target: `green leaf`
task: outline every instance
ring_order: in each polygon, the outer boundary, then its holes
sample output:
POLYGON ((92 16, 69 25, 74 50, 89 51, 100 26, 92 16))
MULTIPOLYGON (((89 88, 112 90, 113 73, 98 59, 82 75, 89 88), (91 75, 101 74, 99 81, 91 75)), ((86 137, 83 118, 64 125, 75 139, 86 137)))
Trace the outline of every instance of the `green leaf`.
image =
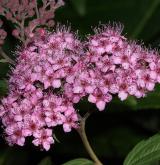
POLYGON ((128 34, 126 35, 130 37, 132 36, 134 31, 139 27, 140 27, 140 30, 138 30, 138 34, 136 31, 136 38, 147 41, 152 40, 152 43, 153 42, 155 38, 159 38, 160 26, 159 20, 160 10, 160 5, 159 5, 153 0, 102 0, 96 1, 98 0, 85 0, 86 1, 84 4, 84 0, 73 0, 69 0, 64 7, 56 11, 56 19, 57 21, 65 24, 66 20, 71 23, 72 27, 76 30, 78 29, 79 30, 81 34, 91 34, 92 32, 90 27, 93 26, 97 25, 99 22, 106 23, 110 21, 122 22, 125 26, 124 30, 124 34, 128 34), (84 10, 81 6, 84 6, 85 3, 85 15, 81 16, 79 11, 84 10))
MULTIPOLYGON (((13 164, 18 165, 26 165, 28 164, 27 160, 28 162, 28 155, 27 151, 23 150, 18 150, 10 147, 9 146, 5 152, 5 156, 4 154, 5 157, 1 164, 1 163, 0 161, 0 165, 13 165, 13 164)), ((1 151, 0 154, 1 156, 1 151)))
POLYGON ((75 159, 67 162, 61 165, 93 165, 95 164, 91 161, 87 159, 81 158, 77 158, 79 159, 75 159))
POLYGON ((135 97, 131 96, 129 96, 125 101, 121 101, 118 97, 116 97, 112 100, 112 104, 113 104, 116 105, 114 104, 118 105, 122 107, 123 106, 129 107, 130 109, 137 110, 137 101, 135 97))
POLYGON ((160 100, 159 102, 160 96, 160 84, 157 84, 154 91, 150 92, 148 92, 144 98, 136 99, 136 97, 130 96, 124 101, 123 102, 117 97, 114 99, 113 99, 112 103, 115 104, 120 105, 122 108, 123 104, 124 106, 128 106, 131 109, 135 110, 139 110, 156 109, 160 109, 160 100))
POLYGON ((0 80, 0 96, 1 96, 5 95, 8 90, 8 87, 6 86, 8 86, 6 81, 4 80, 0 80))
POLYGON ((37 165, 53 165, 52 161, 50 157, 46 157, 37 165))
POLYGON ((6 160, 8 155, 6 154, 8 154, 8 150, 7 150, 0 152, 0 165, 4 165, 6 162, 6 160))
POLYGON ((149 7, 147 11, 146 9, 146 12, 142 18, 139 24, 138 26, 137 24, 137 26, 133 32, 132 35, 133 38, 137 37, 141 32, 147 23, 148 21, 152 16, 158 7, 160 2, 159 0, 152 0, 152 2, 149 7))
POLYGON ((160 134, 157 134, 153 136, 147 140, 144 140, 138 143, 132 150, 128 155, 125 160, 123 165, 149 165, 154 162, 158 160, 160 160, 160 134))
POLYGON ((159 98, 160 100, 160 85, 158 85, 160 84, 156 85, 156 87, 154 91, 147 94, 146 97, 139 99, 137 99, 137 104, 136 109, 160 109, 160 103, 159 98))
POLYGON ((80 16, 84 16, 86 13, 86 0, 71 0, 72 5, 77 12, 80 16))
POLYGON ((130 95, 127 99, 127 100, 124 101, 125 104, 131 107, 135 108, 137 105, 137 101, 135 97, 131 96, 130 95))
POLYGON ((7 74, 9 70, 9 66, 8 63, 0 63, 0 77, 6 77, 7 74))

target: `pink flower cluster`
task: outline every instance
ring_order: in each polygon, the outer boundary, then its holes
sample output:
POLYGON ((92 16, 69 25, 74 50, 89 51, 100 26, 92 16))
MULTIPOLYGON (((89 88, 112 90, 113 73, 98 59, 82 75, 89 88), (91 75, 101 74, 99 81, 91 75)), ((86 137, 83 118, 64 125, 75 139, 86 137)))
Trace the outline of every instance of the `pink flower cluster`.
POLYGON ((55 127, 62 124, 64 132, 69 132, 73 128, 78 128, 78 115, 74 107, 83 97, 87 97, 89 102, 94 103, 100 111, 104 110, 107 103, 111 101, 113 96, 117 95, 121 100, 125 100, 130 95, 137 97, 137 98, 144 97, 148 91, 152 91, 156 83, 160 83, 160 57, 156 51, 146 49, 134 42, 127 41, 125 37, 121 35, 122 27, 118 26, 113 27, 109 26, 104 26, 95 30, 95 35, 89 36, 87 41, 82 43, 73 32, 63 27, 52 33, 51 34, 41 30, 41 37, 37 38, 23 50, 19 52, 19 56, 16 67, 12 70, 12 75, 9 81, 9 86, 10 90, 8 96, 2 100, 2 104, 0 108, 0 113, 9 144, 17 144, 23 146, 25 142, 26 137, 33 136, 33 145, 40 146, 46 150, 49 150, 50 145, 55 142, 52 135, 55 127))
POLYGON ((89 94, 88 100, 93 103, 96 103, 98 109, 102 111, 105 107, 105 104, 110 101, 113 95, 117 94, 122 101, 126 99, 130 95, 137 97, 137 98, 144 97, 148 91, 153 91, 156 83, 160 83, 160 78, 159 80, 160 72, 160 57, 157 51, 147 49, 132 41, 128 41, 125 37, 121 35, 123 28, 122 26, 116 26, 114 27, 102 25, 102 27, 95 30, 95 35, 88 37, 88 40, 86 44, 88 49, 85 60, 86 68, 85 70, 86 74, 91 73, 88 76, 90 83, 93 89, 87 93, 89 94))
POLYGON ((54 141, 53 136, 54 132, 52 132, 53 128, 59 125, 62 125, 65 132, 70 132, 72 128, 78 128, 78 117, 75 109, 74 109, 72 100, 68 99, 65 95, 63 91, 64 86, 68 78, 73 76, 74 71, 78 71, 79 52, 82 47, 81 44, 74 34, 69 32, 68 30, 64 31, 60 30, 51 34, 45 34, 45 31, 42 32, 41 39, 37 40, 32 44, 23 50, 19 52, 19 57, 17 61, 17 64, 13 71, 12 75, 9 81, 9 87, 10 89, 8 97, 4 98, 2 101, 2 105, 4 105, 0 107, 0 115, 2 118, 2 122, 5 127, 5 132, 7 136, 7 140, 10 145, 15 144, 22 146, 24 145, 26 137, 33 136, 33 144, 41 147, 45 149, 45 150, 49 150, 50 146, 54 141))
POLYGON ((36 0, 21 0, 23 1, 15 0, 0 0, 0 15, 4 16, 8 20, 12 22, 16 28, 12 31, 12 35, 23 42, 25 45, 32 38, 33 38, 35 31, 40 27, 47 27, 49 28, 54 26, 54 21, 53 21, 55 10, 61 6, 65 5, 64 4, 63 0, 43 0, 39 2, 36 0))

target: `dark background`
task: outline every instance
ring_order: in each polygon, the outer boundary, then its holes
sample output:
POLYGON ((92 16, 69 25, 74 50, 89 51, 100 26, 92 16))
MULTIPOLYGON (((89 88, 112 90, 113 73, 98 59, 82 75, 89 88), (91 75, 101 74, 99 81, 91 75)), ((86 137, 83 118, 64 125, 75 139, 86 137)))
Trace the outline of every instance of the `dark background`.
MULTIPOLYGON (((141 140, 153 135, 159 131, 160 127, 160 122, 159 118, 160 114, 160 86, 157 85, 155 91, 151 93, 145 98, 137 100, 131 96, 126 102, 120 102, 116 97, 111 103, 107 105, 106 110, 102 112, 95 112, 87 121, 86 131, 89 139, 95 151, 104 164, 105 165, 121 165, 125 157, 132 148, 141 140)), ((93 32, 91 27, 97 26, 99 22, 103 23, 114 22, 121 22, 125 26, 123 34, 130 39, 134 39, 139 40, 140 43, 144 42, 145 45, 154 48, 159 49, 160 37, 160 0, 67 0, 65 6, 60 9, 56 12, 56 21, 65 24, 71 24, 73 30, 78 30, 82 39, 87 34, 92 34, 93 32)), ((8 147, 8 146, 3 139, 3 133, 0 141, 0 165, 48 165, 52 161, 52 165, 59 165, 71 159, 80 157, 89 158, 84 148, 78 135, 75 131, 66 134, 59 128, 56 129, 56 135, 60 143, 56 143, 49 152, 40 151, 28 141, 25 147, 8 147), (41 162, 44 158, 45 160, 41 162)), ((0 63, 0 93, 1 97, 6 94, 7 88, 6 80, 9 69, 8 64, 0 63)), ((12 37, 8 37, 4 46, 5 51, 12 55, 15 48, 15 44, 16 40, 12 37)), ((89 105, 82 102, 79 106, 84 111, 88 109, 89 105)), ((11 32, 12 25, 6 21, 5 25, 9 33, 11 32)))

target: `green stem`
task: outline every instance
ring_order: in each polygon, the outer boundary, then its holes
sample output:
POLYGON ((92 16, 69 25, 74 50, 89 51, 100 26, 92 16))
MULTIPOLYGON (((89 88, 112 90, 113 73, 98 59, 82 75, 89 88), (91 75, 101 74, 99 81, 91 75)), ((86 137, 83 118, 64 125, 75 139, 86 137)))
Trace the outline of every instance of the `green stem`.
POLYGON ((79 134, 83 143, 85 148, 86 148, 86 150, 91 158, 95 163, 95 165, 103 165, 98 158, 91 147, 87 137, 86 135, 85 128, 86 119, 89 117, 90 113, 88 111, 84 117, 82 117, 84 118, 80 117, 80 126, 77 130, 77 131, 79 134))
POLYGON ((14 64, 14 61, 5 53, 1 47, 0 48, 0 56, 2 56, 5 60, 11 64, 14 64))
POLYGON ((145 16, 141 19, 139 24, 134 31, 132 35, 133 38, 136 38, 141 32, 145 26, 147 22, 151 17, 158 6, 160 2, 160 0, 152 0, 152 3, 149 7, 149 8, 144 15, 145 16))

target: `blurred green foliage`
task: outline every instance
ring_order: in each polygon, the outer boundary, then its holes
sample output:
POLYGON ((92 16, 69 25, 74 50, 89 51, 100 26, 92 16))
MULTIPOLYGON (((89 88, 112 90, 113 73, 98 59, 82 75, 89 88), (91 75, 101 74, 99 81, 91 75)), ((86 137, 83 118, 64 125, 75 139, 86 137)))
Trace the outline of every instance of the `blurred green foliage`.
POLYGON ((45 158, 41 160, 41 162, 37 165, 53 165, 52 161, 50 157, 45 157, 45 158))
MULTIPOLYGON (((145 98, 138 100, 133 97, 129 97, 127 101, 121 102, 116 98, 109 104, 107 106, 105 111, 100 113, 98 111, 89 118, 87 122, 87 132, 90 142, 97 154, 104 164, 117 165, 121 165, 124 159, 124 158, 137 142, 158 132, 160 128, 160 122, 159 118, 160 114, 160 86, 157 85, 156 89, 145 98)), ((84 0, 66 0, 66 5, 56 12, 56 21, 65 24, 70 24, 75 31, 78 30, 82 39, 88 34, 94 33, 91 27, 97 26, 99 23, 118 22, 124 23, 124 34, 131 39, 135 39, 144 41, 145 45, 151 45, 152 48, 159 48, 160 38, 160 23, 159 19, 160 15, 160 0, 84 0)), ((82 157, 89 158, 76 132, 75 131, 65 135, 61 129, 57 128, 55 131, 56 136, 60 142, 55 144, 49 152, 40 151, 29 143, 27 143, 25 147, 9 147, 1 137, 0 142, 0 165, 14 165, 12 164, 21 165, 57 165, 62 164, 74 158, 82 157)), ((10 72, 10 67, 5 61, 1 60, 0 63, 0 97, 3 97, 7 92, 8 87, 7 86, 8 73, 10 72)), ((14 59, 13 53, 16 49, 17 40, 11 37, 8 37, 4 46, 5 51, 8 52, 14 59)), ((90 105, 84 102, 79 107, 79 109, 86 110, 90 105)), ((10 34, 12 25, 9 22, 5 21, 5 26, 10 34)), ((160 164, 158 162, 153 164, 154 165, 160 164)))

